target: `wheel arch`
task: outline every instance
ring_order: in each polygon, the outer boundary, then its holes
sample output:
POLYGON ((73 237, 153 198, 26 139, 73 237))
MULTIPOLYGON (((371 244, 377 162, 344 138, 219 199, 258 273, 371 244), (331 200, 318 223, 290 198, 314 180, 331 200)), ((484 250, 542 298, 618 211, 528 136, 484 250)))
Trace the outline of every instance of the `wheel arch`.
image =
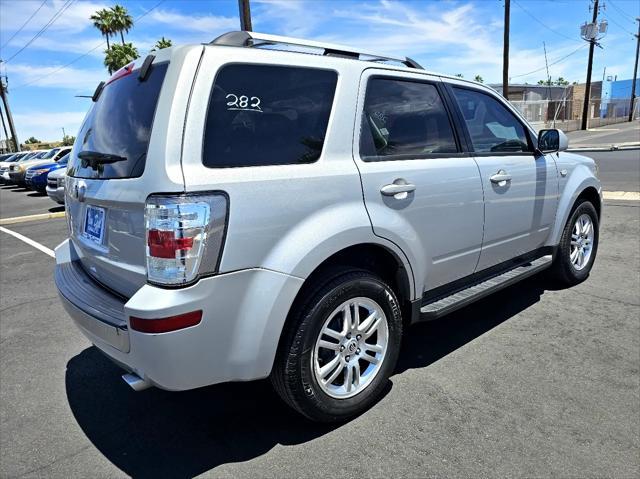
POLYGON ((575 168, 571 176, 565 186, 559 200, 556 218, 548 245, 553 246, 557 245, 560 241, 563 229, 579 201, 586 199, 592 202, 598 214, 598 219, 601 219, 602 209, 602 205, 601 186, 598 180, 587 167, 582 165, 575 168))
POLYGON ((407 325, 410 321, 411 309, 414 286, 413 275, 409 264, 405 259, 401 258, 399 253, 388 247, 379 243, 368 242, 351 245, 333 253, 322 260, 307 277, 295 296, 281 330, 277 351, 284 341, 294 319, 292 313, 305 300, 306 296, 310 294, 324 282, 320 283, 322 277, 330 278, 333 271, 338 274, 351 268, 367 270, 381 277, 394 291, 401 305, 403 321, 407 325))

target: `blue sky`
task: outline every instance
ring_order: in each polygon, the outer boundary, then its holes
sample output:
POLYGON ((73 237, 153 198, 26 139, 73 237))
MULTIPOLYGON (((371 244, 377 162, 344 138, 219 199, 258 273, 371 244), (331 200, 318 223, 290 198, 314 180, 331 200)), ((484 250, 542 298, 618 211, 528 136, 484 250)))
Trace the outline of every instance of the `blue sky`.
MULTIPOLYGON (((503 0, 458 1, 454 0, 251 0, 255 31, 343 43, 382 53, 410 56, 430 70, 451 74, 462 73, 467 79, 479 74, 488 82, 501 82, 502 54, 503 0)), ((14 34, 42 4, 42 0, 0 0, 0 57, 8 63, 2 63, 1 72, 8 75, 11 106, 21 142, 32 135, 42 140, 61 139, 63 126, 68 134, 76 134, 90 100, 73 97, 78 94, 90 94, 107 73, 102 64, 103 50, 101 37, 88 18, 97 9, 116 4, 109 0, 75 0, 48 29, 23 50, 15 55, 65 4, 67 0, 47 0, 20 33, 14 34), (59 72, 55 71, 83 54, 87 54, 59 72)), ((588 9, 592 0, 511 0, 511 81, 535 83, 546 76, 542 41, 546 42, 551 76, 579 82, 585 81, 588 49, 579 36, 579 25, 592 16, 588 9)), ((161 36, 172 39, 174 44, 207 42, 221 33, 239 28, 237 0, 120 0, 135 18, 143 16, 126 37, 144 55, 161 36)), ((600 0, 606 5, 600 17, 608 20, 610 30, 602 42, 603 49, 596 49, 593 80, 602 79, 603 69, 620 79, 631 78, 635 51, 635 16, 640 16, 640 3, 636 0, 600 0)))

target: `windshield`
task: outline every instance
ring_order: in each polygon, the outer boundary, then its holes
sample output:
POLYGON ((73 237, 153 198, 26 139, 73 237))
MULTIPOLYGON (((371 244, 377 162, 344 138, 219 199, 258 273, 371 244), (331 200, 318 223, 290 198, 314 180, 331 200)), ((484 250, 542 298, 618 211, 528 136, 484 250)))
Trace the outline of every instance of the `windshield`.
POLYGON ((69 176, 107 179, 140 177, 144 171, 155 111, 168 64, 160 63, 153 66, 145 81, 139 81, 137 70, 113 80, 105 85, 97 100, 89 112, 79 133, 69 161, 69 176))
POLYGON ((64 166, 68 164, 70 154, 68 152, 67 154, 62 157, 62 158, 58 160, 58 164, 64 166))
POLYGON ((19 160, 22 161, 27 161, 35 158, 36 156, 39 152, 31 152, 29 153, 28 153, 23 157, 19 160))
POLYGON ((47 153, 39 158, 45 159, 48 159, 53 158, 60 149, 59 148, 56 148, 49 150, 47 153))

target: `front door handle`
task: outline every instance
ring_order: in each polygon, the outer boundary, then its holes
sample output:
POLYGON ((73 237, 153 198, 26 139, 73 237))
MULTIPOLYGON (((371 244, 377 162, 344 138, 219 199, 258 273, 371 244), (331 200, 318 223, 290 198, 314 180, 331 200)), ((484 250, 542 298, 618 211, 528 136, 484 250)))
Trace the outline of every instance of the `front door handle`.
POLYGON ((512 178, 506 171, 501 169, 497 173, 490 177, 491 182, 498 185, 499 186, 504 186, 509 182, 510 182, 512 178))
POLYGON ((396 179, 394 183, 385 185, 380 189, 381 193, 385 196, 392 196, 398 199, 404 199, 409 195, 407 194, 415 191, 416 187, 415 185, 407 182, 403 179, 396 179))

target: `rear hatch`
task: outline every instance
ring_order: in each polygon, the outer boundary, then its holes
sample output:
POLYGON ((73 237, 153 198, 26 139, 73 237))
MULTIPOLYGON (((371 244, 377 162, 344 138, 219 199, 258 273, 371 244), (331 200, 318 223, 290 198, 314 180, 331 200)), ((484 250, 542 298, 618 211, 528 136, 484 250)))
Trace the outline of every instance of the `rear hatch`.
POLYGON ((190 60, 189 52, 182 51, 176 60, 167 52, 159 54, 144 79, 139 75, 142 61, 138 60, 115 73, 102 89, 84 120, 69 158, 65 198, 71 241, 86 272, 107 288, 126 297, 132 296, 146 281, 146 243, 144 211, 147 197, 154 192, 183 192, 184 185, 180 163, 182 131, 190 87, 200 54, 190 60))

